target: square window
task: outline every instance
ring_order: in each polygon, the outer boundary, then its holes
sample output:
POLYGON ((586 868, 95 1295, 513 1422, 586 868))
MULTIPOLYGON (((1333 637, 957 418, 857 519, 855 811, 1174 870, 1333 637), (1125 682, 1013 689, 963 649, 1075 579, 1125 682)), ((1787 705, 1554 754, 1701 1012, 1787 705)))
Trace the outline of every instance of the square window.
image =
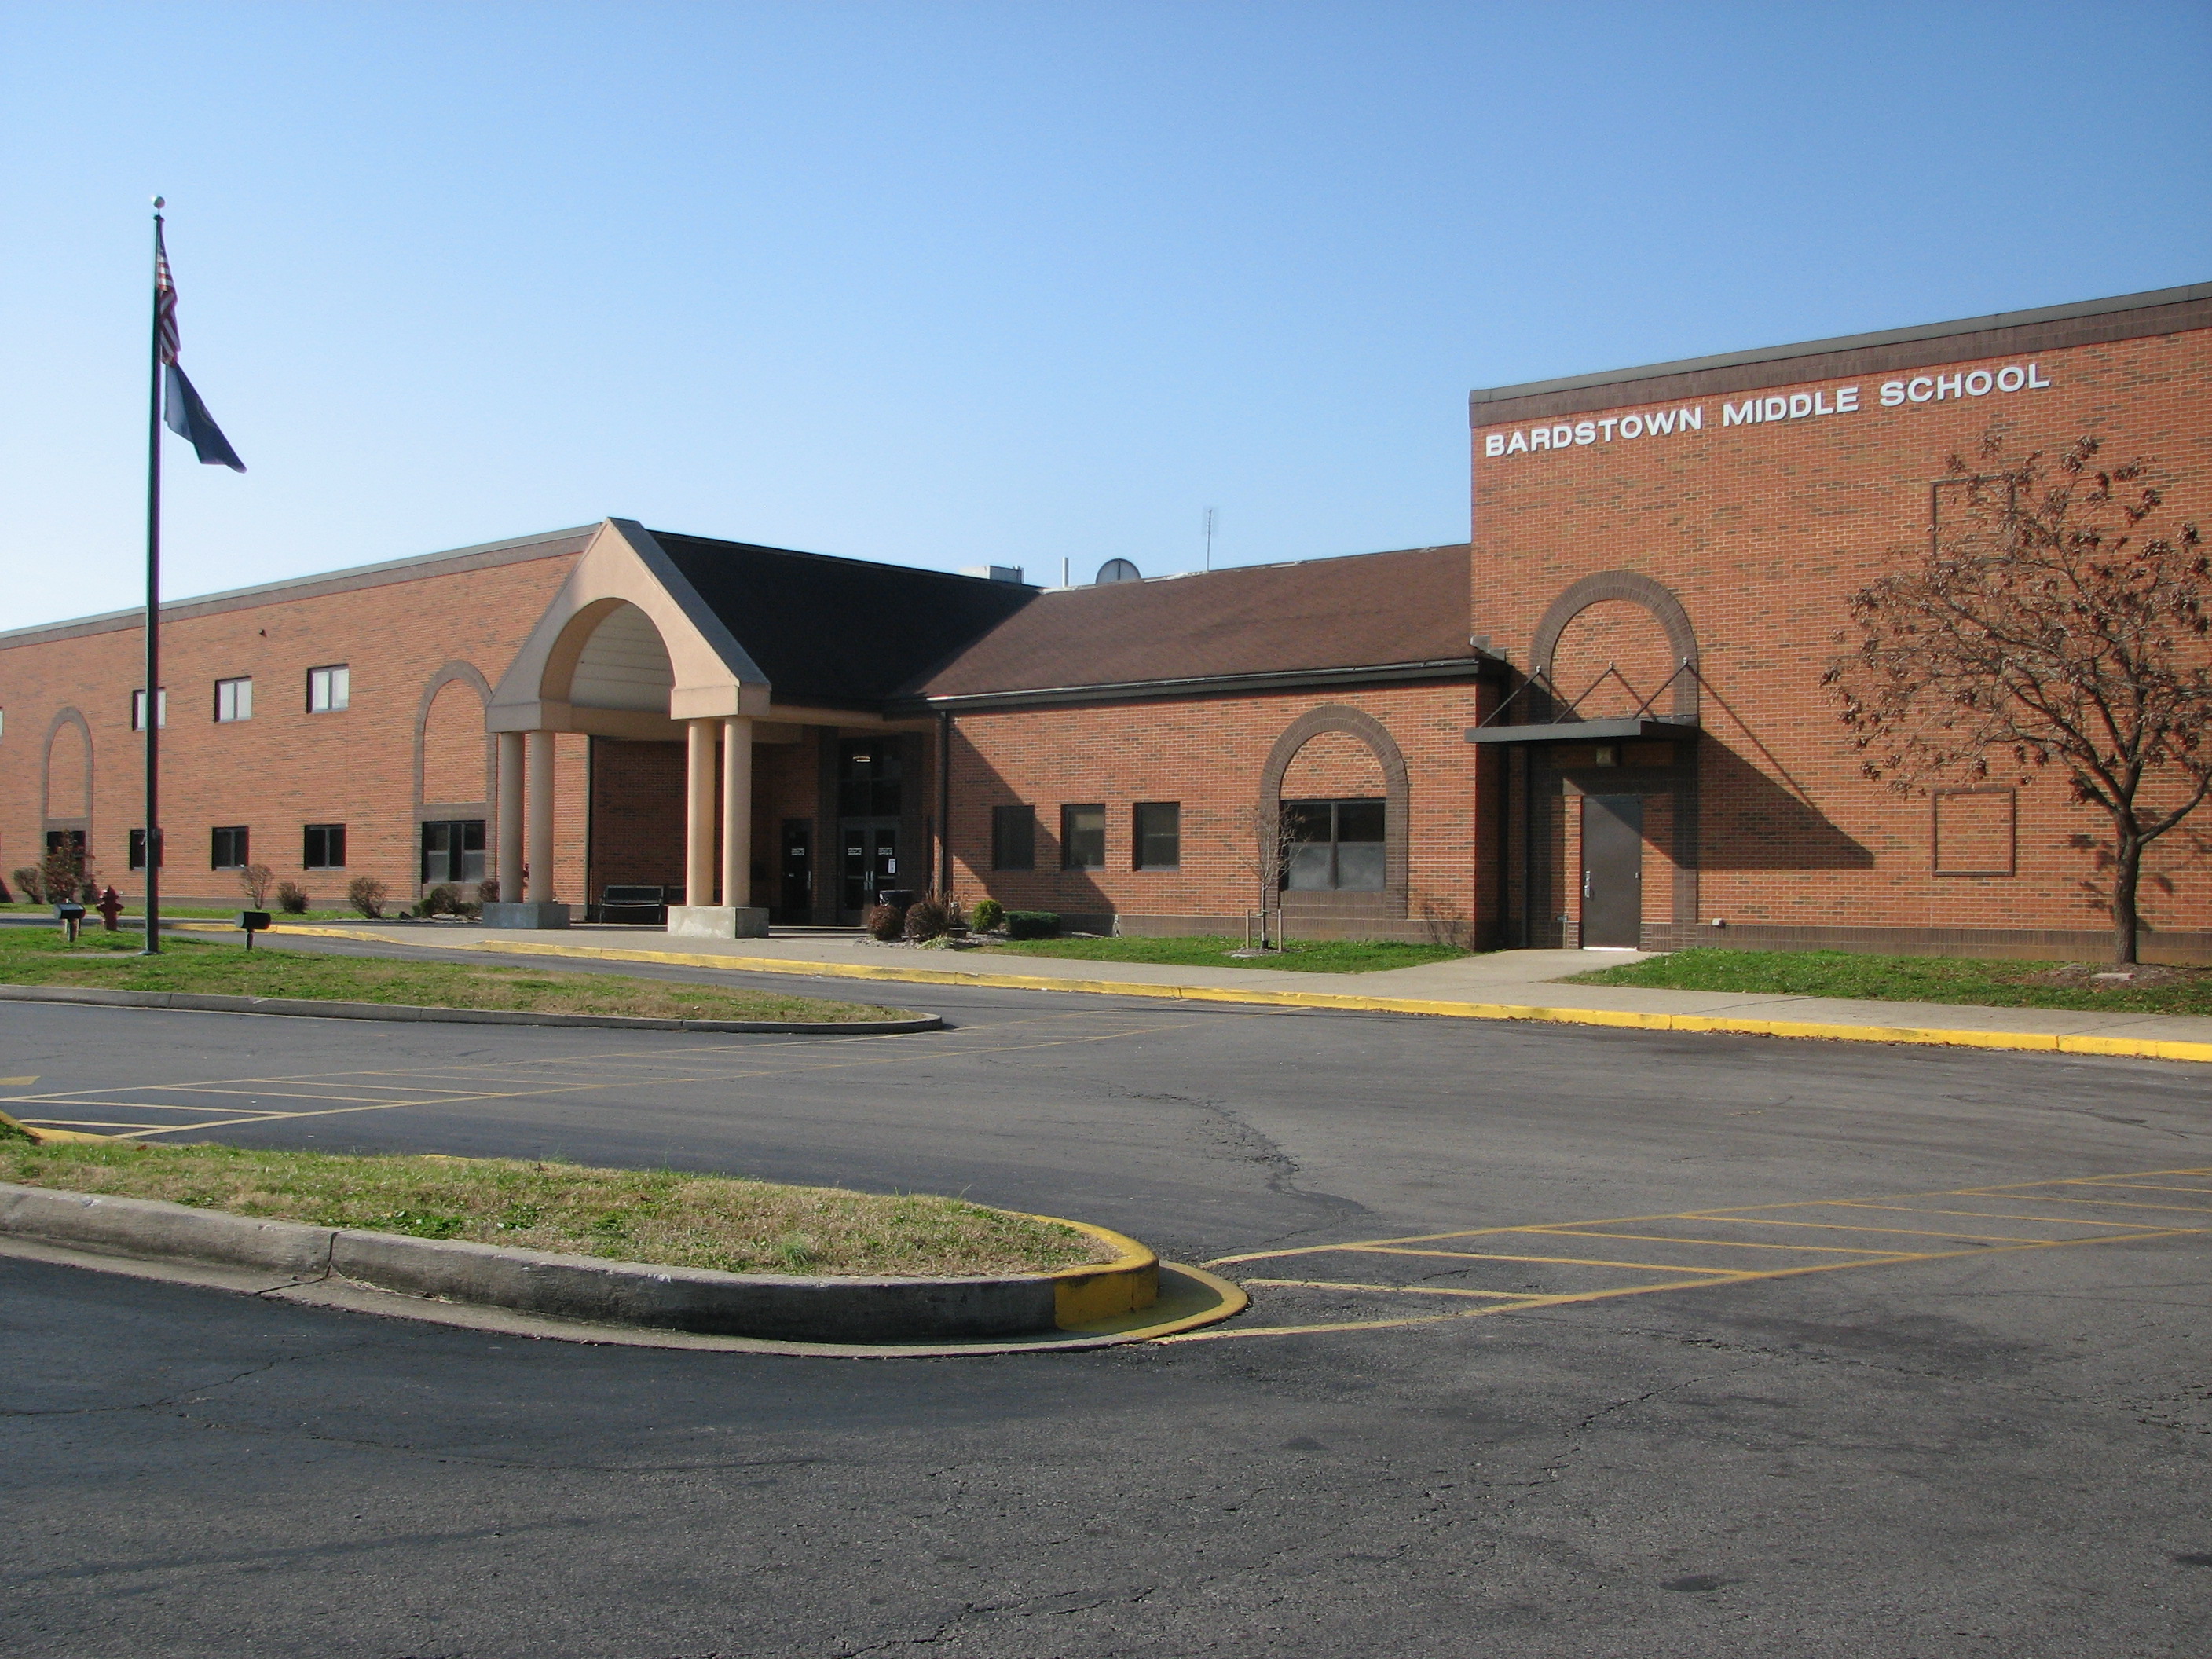
POLYGON ((1174 802, 1139 802, 1133 809, 1133 847, 1135 869, 1174 869, 1180 866, 1180 804, 1174 802))
POLYGON ((349 667, 345 664, 310 668, 307 674, 307 710, 311 713, 343 711, 349 706, 349 667))
POLYGON ((219 723, 228 723, 249 720, 252 716, 253 681, 251 678, 238 678, 215 682, 215 720, 219 723))
POLYGON ((994 805, 992 820, 992 867, 995 870, 1032 870, 1035 866, 1035 839, 1036 815, 1034 807, 1027 805, 994 805))
POLYGON ((221 826, 211 830, 211 868, 218 870, 242 868, 250 862, 248 828, 245 826, 221 826))
MULTIPOLYGON (((131 729, 135 732, 146 730, 146 695, 143 689, 133 690, 131 696, 131 729)), ((156 699, 156 718, 160 727, 166 729, 167 723, 166 687, 159 690, 156 699)))
POLYGON ((1106 861, 1106 812, 1103 804, 1064 805, 1061 810, 1062 866, 1066 869, 1094 869, 1104 867, 1106 861))
POLYGON ((343 823, 306 824, 304 830, 303 867, 308 869, 337 869, 344 867, 346 860, 345 836, 346 827, 343 823))
POLYGON ((478 883, 485 878, 486 820, 426 821, 421 824, 421 879, 425 887, 453 883, 478 883))
POLYGON ((1382 890, 1387 879, 1386 803, 1377 799, 1355 799, 1347 800, 1285 802, 1282 807, 1291 842, 1283 885, 1291 890, 1382 890))

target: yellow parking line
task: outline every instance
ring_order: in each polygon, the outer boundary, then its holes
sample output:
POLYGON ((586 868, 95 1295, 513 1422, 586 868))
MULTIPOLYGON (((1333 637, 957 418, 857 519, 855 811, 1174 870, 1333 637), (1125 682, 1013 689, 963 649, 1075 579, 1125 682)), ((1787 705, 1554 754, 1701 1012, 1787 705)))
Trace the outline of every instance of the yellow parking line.
POLYGON ((1837 1231, 1854 1231, 1886 1235, 2009 1242, 2022 1242, 2021 1235, 1994 1235, 1899 1227, 1861 1225, 1838 1222, 1811 1222, 1781 1220, 1747 1221, 1743 1224, 1771 1227, 1792 1227, 1837 1231))
POLYGON ((2212 1195, 2212 1187, 2180 1187, 2151 1183, 2088 1179, 2076 1182, 2063 1183, 2118 1188, 2127 1190, 2150 1190, 2212 1195))
POLYGON ((1423 1285, 1395 1285, 1347 1282, 1284 1279, 1250 1279, 1242 1282, 1247 1286, 1300 1287, 1371 1292, 1419 1294, 1524 1301, 1553 1299, 1546 1293, 1507 1291, 1423 1285))
POLYGON ((1865 1247, 1828 1247, 1698 1238, 1678 1238, 1668 1236, 1584 1231, 1571 1223, 1553 1228, 1532 1228, 1526 1231, 1556 1237, 1610 1238, 1643 1242, 1660 1242, 1688 1245, 1707 1245, 1733 1249, 1765 1249, 1884 1256, 1896 1253, 1865 1247))
POLYGON ((1839 1210, 1887 1210, 1894 1214, 1949 1214, 1982 1221, 2040 1221, 2048 1228, 2148 1228, 2148 1221, 2075 1221, 2061 1214, 2009 1214, 2004 1210, 1933 1210, 1910 1203, 1866 1203, 1861 1199, 1828 1199, 1839 1210))
POLYGON ((2061 1196, 2037 1197, 2015 1192, 2004 1194, 2008 1197, 2027 1199, 2031 1201, 2055 1204, 2061 1203, 2212 1215, 2212 1206, 2185 1206, 2125 1200, 2106 1200, 2061 1196))
POLYGON ((1708 1268, 1681 1265, 1512 1254, 1416 1249, 1388 1246, 1370 1246, 1361 1249, 1358 1253, 1419 1256, 1476 1261, 1489 1261, 1608 1267, 1662 1273, 1690 1272, 1711 1274, 1733 1275, 1739 1270, 1729 1268, 1708 1268))

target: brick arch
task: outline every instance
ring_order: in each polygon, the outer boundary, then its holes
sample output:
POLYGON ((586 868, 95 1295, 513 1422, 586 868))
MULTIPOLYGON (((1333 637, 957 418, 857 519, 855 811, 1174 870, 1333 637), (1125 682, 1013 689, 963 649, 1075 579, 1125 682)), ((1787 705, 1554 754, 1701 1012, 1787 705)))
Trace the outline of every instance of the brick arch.
MULTIPOLYGON (((1577 580, 1559 595, 1547 610, 1534 635, 1529 660, 1531 674, 1550 678, 1559 641, 1571 621, 1591 606, 1607 600, 1623 600, 1650 611, 1666 633, 1675 666, 1696 665, 1698 653, 1695 634, 1686 611, 1673 591, 1652 578, 1636 572, 1618 570, 1595 574, 1577 580)), ((1693 674, 1680 674, 1674 681, 1673 716, 1691 724, 1698 720, 1698 682, 1693 674)))
POLYGON ((71 705, 58 711, 51 720, 42 748, 40 785, 42 829, 77 828, 86 830, 88 851, 94 797, 94 745, 90 725, 80 710, 71 705), (57 813, 52 795, 52 765, 55 743, 66 727, 75 726, 82 757, 83 782, 82 800, 71 804, 78 810, 57 813))
POLYGON ((1409 886, 1408 824, 1411 776, 1401 751, 1387 728, 1371 715, 1346 705, 1322 705, 1309 711, 1291 724, 1275 741, 1262 770, 1260 796, 1261 811, 1272 815, 1279 811, 1283 780, 1295 757, 1315 737, 1337 732, 1352 736, 1371 751, 1382 769, 1386 805, 1385 880, 1382 896, 1396 915, 1405 914, 1409 886))
MULTIPOLYGON (((417 811, 427 804, 423 789, 428 720, 433 706, 442 690, 456 684, 465 685, 477 697, 480 708, 489 708, 492 690, 484 674, 466 661, 449 661, 428 678, 420 697, 414 724, 413 798, 417 811)), ((487 729, 483 735, 483 777, 479 795, 472 799, 489 802, 495 793, 493 774, 496 741, 487 729)))

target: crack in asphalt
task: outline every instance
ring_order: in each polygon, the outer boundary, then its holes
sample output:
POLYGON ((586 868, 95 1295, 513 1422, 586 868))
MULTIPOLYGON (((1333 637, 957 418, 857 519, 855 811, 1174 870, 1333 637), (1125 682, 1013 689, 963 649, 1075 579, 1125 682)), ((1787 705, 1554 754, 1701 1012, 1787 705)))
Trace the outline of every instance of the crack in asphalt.
POLYGON ((146 1412, 178 1407, 281 1366, 351 1352, 367 1344, 350 1343, 308 1353, 279 1356, 212 1382, 195 1385, 181 1392, 153 1400, 124 1404, 42 1409, 0 1407, 0 1418, 54 1418, 146 1412))

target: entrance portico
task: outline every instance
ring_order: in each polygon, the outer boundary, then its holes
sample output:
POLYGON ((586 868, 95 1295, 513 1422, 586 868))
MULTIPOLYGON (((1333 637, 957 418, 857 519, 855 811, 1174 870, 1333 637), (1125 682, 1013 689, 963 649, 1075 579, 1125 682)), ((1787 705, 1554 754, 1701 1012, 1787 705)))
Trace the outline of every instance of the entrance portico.
POLYGON ((683 902, 669 907, 670 932, 725 937, 764 936, 768 911, 751 902, 752 748, 772 701, 768 679, 720 618, 698 599, 650 533, 631 520, 605 521, 495 689, 487 722, 498 737, 500 902, 485 909, 489 925, 526 927, 567 927, 574 907, 553 893, 555 802, 553 733, 565 732, 642 741, 683 741, 687 753, 683 902))

